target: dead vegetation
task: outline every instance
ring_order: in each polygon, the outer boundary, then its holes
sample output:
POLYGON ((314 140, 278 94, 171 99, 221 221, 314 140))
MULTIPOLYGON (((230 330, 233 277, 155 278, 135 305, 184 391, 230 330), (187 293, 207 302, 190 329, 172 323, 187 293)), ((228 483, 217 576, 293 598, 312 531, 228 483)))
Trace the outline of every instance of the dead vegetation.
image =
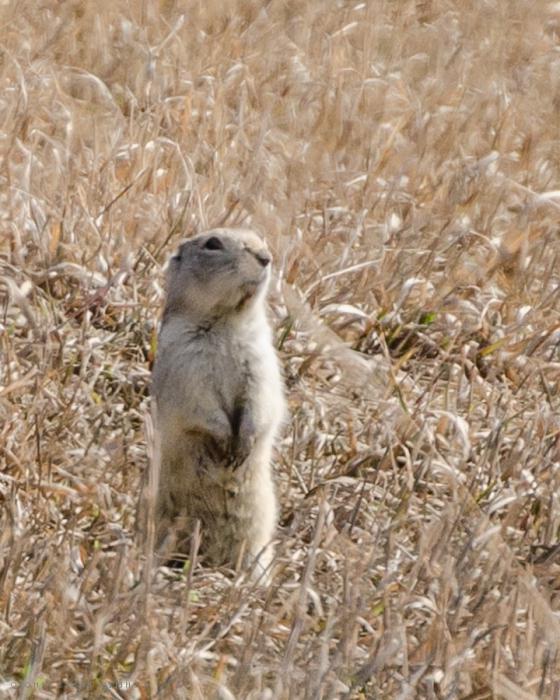
POLYGON ((267 0, 62 3, 4 0, 0 7, 0 253, 0 502, 0 696, 8 698, 364 698, 519 699, 560 697, 560 431, 559 397, 560 9, 557 2, 428 0, 342 2, 267 0), (273 309, 292 413, 276 463, 283 512, 276 568, 270 588, 257 588, 238 574, 198 568, 150 570, 134 532, 140 485, 148 465, 146 422, 152 337, 161 300, 161 266, 176 243, 196 230, 220 224, 251 224, 264 232, 275 251, 279 277, 273 309))

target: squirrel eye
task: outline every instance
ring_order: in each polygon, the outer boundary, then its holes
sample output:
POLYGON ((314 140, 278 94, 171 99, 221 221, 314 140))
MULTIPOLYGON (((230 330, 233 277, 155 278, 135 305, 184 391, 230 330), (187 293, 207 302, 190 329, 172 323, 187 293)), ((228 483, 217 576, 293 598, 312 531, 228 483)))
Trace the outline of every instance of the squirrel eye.
POLYGON ((223 250, 224 248, 222 241, 216 237, 210 237, 204 245, 204 248, 208 250, 223 250))

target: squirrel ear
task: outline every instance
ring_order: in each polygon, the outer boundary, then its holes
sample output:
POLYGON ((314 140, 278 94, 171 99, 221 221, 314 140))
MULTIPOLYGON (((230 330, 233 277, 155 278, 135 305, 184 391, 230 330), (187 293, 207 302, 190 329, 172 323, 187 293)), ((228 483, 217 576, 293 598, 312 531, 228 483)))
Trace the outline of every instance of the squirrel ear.
POLYGON ((176 253, 170 259, 171 261, 180 262, 182 258, 183 248, 184 248, 184 244, 179 246, 176 253))

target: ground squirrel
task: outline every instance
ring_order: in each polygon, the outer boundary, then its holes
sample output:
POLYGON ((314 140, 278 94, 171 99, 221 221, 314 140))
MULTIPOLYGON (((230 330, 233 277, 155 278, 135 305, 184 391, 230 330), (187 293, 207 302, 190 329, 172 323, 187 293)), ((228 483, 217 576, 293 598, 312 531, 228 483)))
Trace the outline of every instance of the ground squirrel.
POLYGON ((284 412, 283 384, 266 311, 266 295, 270 277, 271 256, 263 240, 251 230, 220 228, 196 236, 184 242, 170 261, 167 280, 167 293, 153 373, 152 393, 155 399, 155 426, 160 448, 161 465, 156 503, 156 543, 161 548, 188 554, 190 536, 198 519, 201 525, 201 554, 211 565, 234 564, 244 552, 247 564, 259 560, 258 569, 268 567, 272 553, 271 542, 277 519, 277 505, 271 471, 271 452, 284 412))

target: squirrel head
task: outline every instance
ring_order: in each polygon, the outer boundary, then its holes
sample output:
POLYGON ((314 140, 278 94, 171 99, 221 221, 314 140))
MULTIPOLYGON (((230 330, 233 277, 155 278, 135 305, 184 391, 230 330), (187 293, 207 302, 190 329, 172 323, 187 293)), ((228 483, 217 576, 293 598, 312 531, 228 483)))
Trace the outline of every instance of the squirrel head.
POLYGON ((211 325, 220 318, 248 312, 265 297, 270 277, 272 257, 264 241, 253 231, 246 229, 217 228, 200 234, 183 242, 170 260, 167 276, 167 297, 164 314, 164 319, 170 315, 182 315, 187 320, 197 325, 211 325))

